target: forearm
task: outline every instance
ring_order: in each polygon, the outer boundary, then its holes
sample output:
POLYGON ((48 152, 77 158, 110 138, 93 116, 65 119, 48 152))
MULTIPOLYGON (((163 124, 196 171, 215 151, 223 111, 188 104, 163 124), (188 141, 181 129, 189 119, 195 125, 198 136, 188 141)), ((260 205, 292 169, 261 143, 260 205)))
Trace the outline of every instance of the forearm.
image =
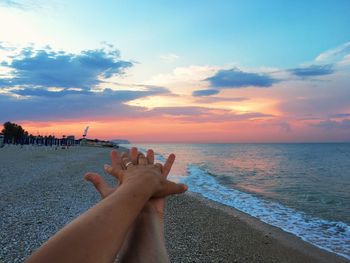
POLYGON ((137 191, 135 187, 139 188, 141 186, 130 186, 126 185, 121 187, 107 198, 106 198, 69 224, 51 238, 28 259, 28 262, 113 262, 130 227, 133 223, 150 197, 150 193, 137 191))
POLYGON ((128 235, 127 243, 123 248, 118 257, 120 263, 150 262, 154 263, 159 262, 169 262, 168 254, 165 246, 164 233, 164 223, 162 219, 157 214, 153 213, 146 213, 142 212, 135 222, 135 226, 131 232, 128 235))

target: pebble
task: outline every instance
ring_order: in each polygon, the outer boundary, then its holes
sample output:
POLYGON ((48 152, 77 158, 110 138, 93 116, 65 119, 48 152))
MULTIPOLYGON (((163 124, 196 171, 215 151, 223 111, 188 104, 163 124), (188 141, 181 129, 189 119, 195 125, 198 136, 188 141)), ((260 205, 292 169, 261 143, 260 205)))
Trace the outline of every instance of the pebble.
MULTIPOLYGON (((7 146, 0 149, 0 209, 1 213, 0 230, 0 262, 6 263, 21 262, 51 236, 66 224, 100 200, 99 196, 91 185, 82 178, 86 171, 98 172, 103 175, 103 165, 109 162, 109 155, 110 149, 101 148, 73 147, 66 149, 43 149, 51 147, 29 147, 21 149, 16 146, 7 146)), ((112 182, 113 178, 104 178, 112 182)))

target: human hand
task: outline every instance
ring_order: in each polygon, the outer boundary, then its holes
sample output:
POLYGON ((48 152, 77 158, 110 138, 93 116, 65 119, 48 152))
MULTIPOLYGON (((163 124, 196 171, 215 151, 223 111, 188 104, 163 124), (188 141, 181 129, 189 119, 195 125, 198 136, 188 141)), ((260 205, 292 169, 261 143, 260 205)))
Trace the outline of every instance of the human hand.
MULTIPOLYGON (((120 184, 118 174, 124 167, 123 160, 125 164, 128 159, 133 165, 139 165, 139 158, 142 165, 154 165, 154 153, 152 149, 148 150, 145 159, 143 155, 139 155, 139 153, 136 148, 133 147, 130 151, 129 157, 126 153, 120 155, 117 151, 113 150, 110 157, 113 166, 105 165, 105 171, 109 174, 115 177, 120 184)), ((93 184, 98 192, 100 193, 102 199, 108 196, 115 191, 117 187, 112 187, 106 183, 103 179, 99 174, 90 172, 85 175, 85 179, 93 184)), ((142 211, 143 214, 152 213, 156 213, 159 219, 163 219, 165 202, 164 198, 160 197, 161 198, 151 198, 147 203, 142 211)), ((175 159, 175 154, 170 154, 165 163, 164 166, 160 164, 155 165, 160 168, 162 176, 166 179, 171 169, 175 159)), ((183 185, 186 190, 187 186, 183 185)))
MULTIPOLYGON (((130 229, 128 235, 123 244, 120 254, 120 262, 140 262, 140 258, 144 262, 169 262, 164 240, 164 217, 165 199, 161 197, 159 198, 151 198, 146 204, 130 229)), ((91 182, 99 192, 102 198, 102 199, 112 194, 118 187, 112 187, 105 182, 101 176, 95 173, 89 173, 85 175, 85 179, 91 182)), ((117 174, 123 164, 122 165, 123 158, 127 157, 127 154, 119 155, 117 151, 112 151, 111 156, 112 166, 105 165, 105 171, 116 178, 119 184, 119 180, 117 174)), ((146 163, 150 165, 154 165, 154 154, 153 150, 148 150, 145 159, 143 157, 139 158, 139 154, 136 148, 131 148, 128 160, 133 164, 139 165, 139 159, 141 159, 141 163, 146 163)), ((175 159, 175 154, 170 154, 164 165, 158 164, 156 165, 161 169, 161 173, 164 178, 167 178, 175 159)))

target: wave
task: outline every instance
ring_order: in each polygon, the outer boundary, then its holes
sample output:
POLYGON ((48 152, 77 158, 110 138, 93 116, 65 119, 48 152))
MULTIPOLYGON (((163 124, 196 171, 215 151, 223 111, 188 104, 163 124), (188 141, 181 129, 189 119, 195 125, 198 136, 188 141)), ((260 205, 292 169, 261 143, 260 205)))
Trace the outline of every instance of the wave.
POLYGON ((328 221, 320 218, 312 217, 304 213, 284 206, 278 203, 259 198, 251 194, 247 193, 221 185, 217 180, 206 171, 195 165, 188 165, 187 170, 189 175, 180 180, 188 185, 190 191, 201 194, 204 197, 234 208, 250 215, 268 224, 278 227, 287 232, 291 233, 312 244, 318 247, 329 251, 350 259, 350 226, 343 222, 337 221, 328 221))

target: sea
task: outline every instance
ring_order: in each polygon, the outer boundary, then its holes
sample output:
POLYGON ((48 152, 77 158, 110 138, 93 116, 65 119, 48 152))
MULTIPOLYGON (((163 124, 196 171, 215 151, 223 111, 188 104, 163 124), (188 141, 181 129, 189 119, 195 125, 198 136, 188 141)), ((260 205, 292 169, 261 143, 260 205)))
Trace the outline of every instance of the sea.
POLYGON ((199 194, 205 198, 234 208, 255 217, 268 224, 278 227, 287 232, 291 233, 316 246, 350 259, 350 143, 290 143, 286 144, 139 144, 123 145, 127 147, 135 146, 142 150, 153 149, 159 162, 163 162, 170 153, 176 154, 176 160, 171 173, 171 179, 186 183, 189 187, 189 191, 199 194))

